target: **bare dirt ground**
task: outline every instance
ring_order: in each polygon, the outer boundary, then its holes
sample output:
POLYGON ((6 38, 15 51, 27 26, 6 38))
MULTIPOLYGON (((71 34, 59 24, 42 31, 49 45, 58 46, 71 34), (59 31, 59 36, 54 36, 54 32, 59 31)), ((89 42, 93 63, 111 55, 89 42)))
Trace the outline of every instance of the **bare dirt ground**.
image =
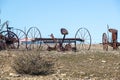
MULTIPOLYGON (((19 74, 13 69, 12 69, 11 65, 13 61, 13 57, 16 56, 17 56, 17 54, 23 53, 23 51, 8 51, 6 50, 0 51, 0 80, 120 80, 120 50, 114 51, 109 46, 109 51, 103 51, 102 49, 102 45, 98 45, 94 44, 93 46, 92 44, 91 50, 87 51, 82 51, 82 50, 77 52, 67 51, 69 52, 65 52, 49 51, 51 52, 45 51, 36 51, 40 53, 40 54, 47 55, 51 55, 57 58, 58 59, 57 61, 56 72, 52 74, 46 75, 33 75, 19 74)), ((29 53, 34 51, 24 51, 25 53, 29 53)), ((35 50, 34 53, 36 52, 35 50)))

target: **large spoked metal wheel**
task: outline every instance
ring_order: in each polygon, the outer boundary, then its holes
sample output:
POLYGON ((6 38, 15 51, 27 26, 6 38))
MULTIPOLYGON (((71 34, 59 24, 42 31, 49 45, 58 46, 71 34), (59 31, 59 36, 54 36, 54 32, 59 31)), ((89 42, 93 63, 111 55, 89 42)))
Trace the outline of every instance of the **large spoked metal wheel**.
POLYGON ((3 45, 7 48, 5 49, 18 49, 19 47, 19 41, 18 36, 14 33, 10 31, 3 31, 0 33, 4 38, 5 45, 3 45))
POLYGON ((75 46, 77 50, 89 50, 91 46, 91 36, 89 31, 85 28, 79 28, 75 35, 75 46))
POLYGON ((109 51, 108 50, 108 41, 107 34, 105 33, 103 33, 102 38, 103 50, 109 51))
POLYGON ((41 46, 42 41, 38 39, 42 38, 41 37, 41 34, 39 29, 36 27, 33 27, 29 28, 29 29, 27 33, 27 49, 39 49, 41 46), (37 40, 36 41, 36 39, 37 39, 37 40))
POLYGON ((27 49, 26 43, 26 39, 27 35, 26 34, 23 30, 19 29, 13 29, 13 32, 18 36, 19 40, 20 43, 19 48, 20 49, 22 50, 27 49))

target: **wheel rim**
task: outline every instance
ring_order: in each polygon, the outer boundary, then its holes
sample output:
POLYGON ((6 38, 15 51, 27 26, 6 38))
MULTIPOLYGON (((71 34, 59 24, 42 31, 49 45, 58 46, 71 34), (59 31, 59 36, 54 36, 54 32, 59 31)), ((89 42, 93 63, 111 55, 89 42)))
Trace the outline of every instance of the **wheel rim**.
POLYGON ((26 45, 26 36, 27 36, 25 32, 23 30, 17 29, 13 29, 13 32, 18 36, 20 44, 19 47, 19 49, 26 49, 27 48, 26 45))
POLYGON ((106 50, 107 52, 108 48, 108 39, 106 33, 103 33, 102 38, 103 50, 106 50))
POLYGON ((7 49, 18 49, 19 47, 19 40, 16 34, 10 31, 9 32, 7 31, 2 31, 0 34, 2 34, 4 37, 7 49))
POLYGON ((27 33, 27 39, 28 37, 27 41, 26 45, 27 43, 27 49, 39 49, 41 46, 41 40, 35 40, 35 38, 41 38, 41 34, 39 29, 36 27, 33 27, 29 28, 29 29, 27 33), (30 40, 31 39, 33 40, 30 40))
POLYGON ((79 28, 75 35, 75 40, 76 38, 75 42, 75 46, 77 49, 77 51, 79 47, 79 50, 90 50, 91 44, 91 36, 89 31, 85 28, 79 28), (76 40, 79 39, 81 40, 76 40))

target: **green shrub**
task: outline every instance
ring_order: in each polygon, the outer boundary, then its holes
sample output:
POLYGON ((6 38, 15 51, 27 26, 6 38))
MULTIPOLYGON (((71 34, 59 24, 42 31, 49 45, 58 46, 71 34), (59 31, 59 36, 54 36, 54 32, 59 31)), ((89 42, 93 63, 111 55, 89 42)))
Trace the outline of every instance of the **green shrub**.
POLYGON ((15 69, 17 73, 22 74, 39 75, 44 75, 52 73, 55 71, 55 65, 56 59, 48 55, 44 55, 44 56, 38 53, 32 53, 34 52, 30 53, 32 52, 28 53, 25 53, 19 54, 15 57, 14 57, 12 66, 13 68, 14 69, 15 69))

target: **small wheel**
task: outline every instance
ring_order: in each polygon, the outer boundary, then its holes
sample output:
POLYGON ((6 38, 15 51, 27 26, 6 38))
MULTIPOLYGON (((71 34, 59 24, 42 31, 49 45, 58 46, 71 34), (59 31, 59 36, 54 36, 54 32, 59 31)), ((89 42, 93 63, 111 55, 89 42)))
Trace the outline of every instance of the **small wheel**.
POLYGON ((81 50, 89 50, 91 46, 91 36, 89 31, 85 28, 79 28, 75 35, 75 49, 79 50, 77 49, 79 48, 81 50))
POLYGON ((0 33, 3 37, 4 36, 5 43, 5 47, 8 49, 18 49, 19 47, 19 41, 18 36, 14 33, 10 31, 3 31, 0 33))
POLYGON ((103 33, 102 38, 103 50, 109 51, 108 50, 108 39, 106 33, 103 33))
POLYGON ((21 50, 26 49, 27 49, 26 43, 26 39, 27 35, 26 34, 23 30, 19 29, 13 29, 13 32, 18 36, 20 44, 19 47, 19 49, 23 49, 21 50))
POLYGON ((36 27, 33 27, 29 28, 29 29, 27 33, 27 49, 39 49, 41 46, 42 41, 40 40, 36 40, 37 37, 37 39, 41 38, 41 34, 39 29, 36 27))

